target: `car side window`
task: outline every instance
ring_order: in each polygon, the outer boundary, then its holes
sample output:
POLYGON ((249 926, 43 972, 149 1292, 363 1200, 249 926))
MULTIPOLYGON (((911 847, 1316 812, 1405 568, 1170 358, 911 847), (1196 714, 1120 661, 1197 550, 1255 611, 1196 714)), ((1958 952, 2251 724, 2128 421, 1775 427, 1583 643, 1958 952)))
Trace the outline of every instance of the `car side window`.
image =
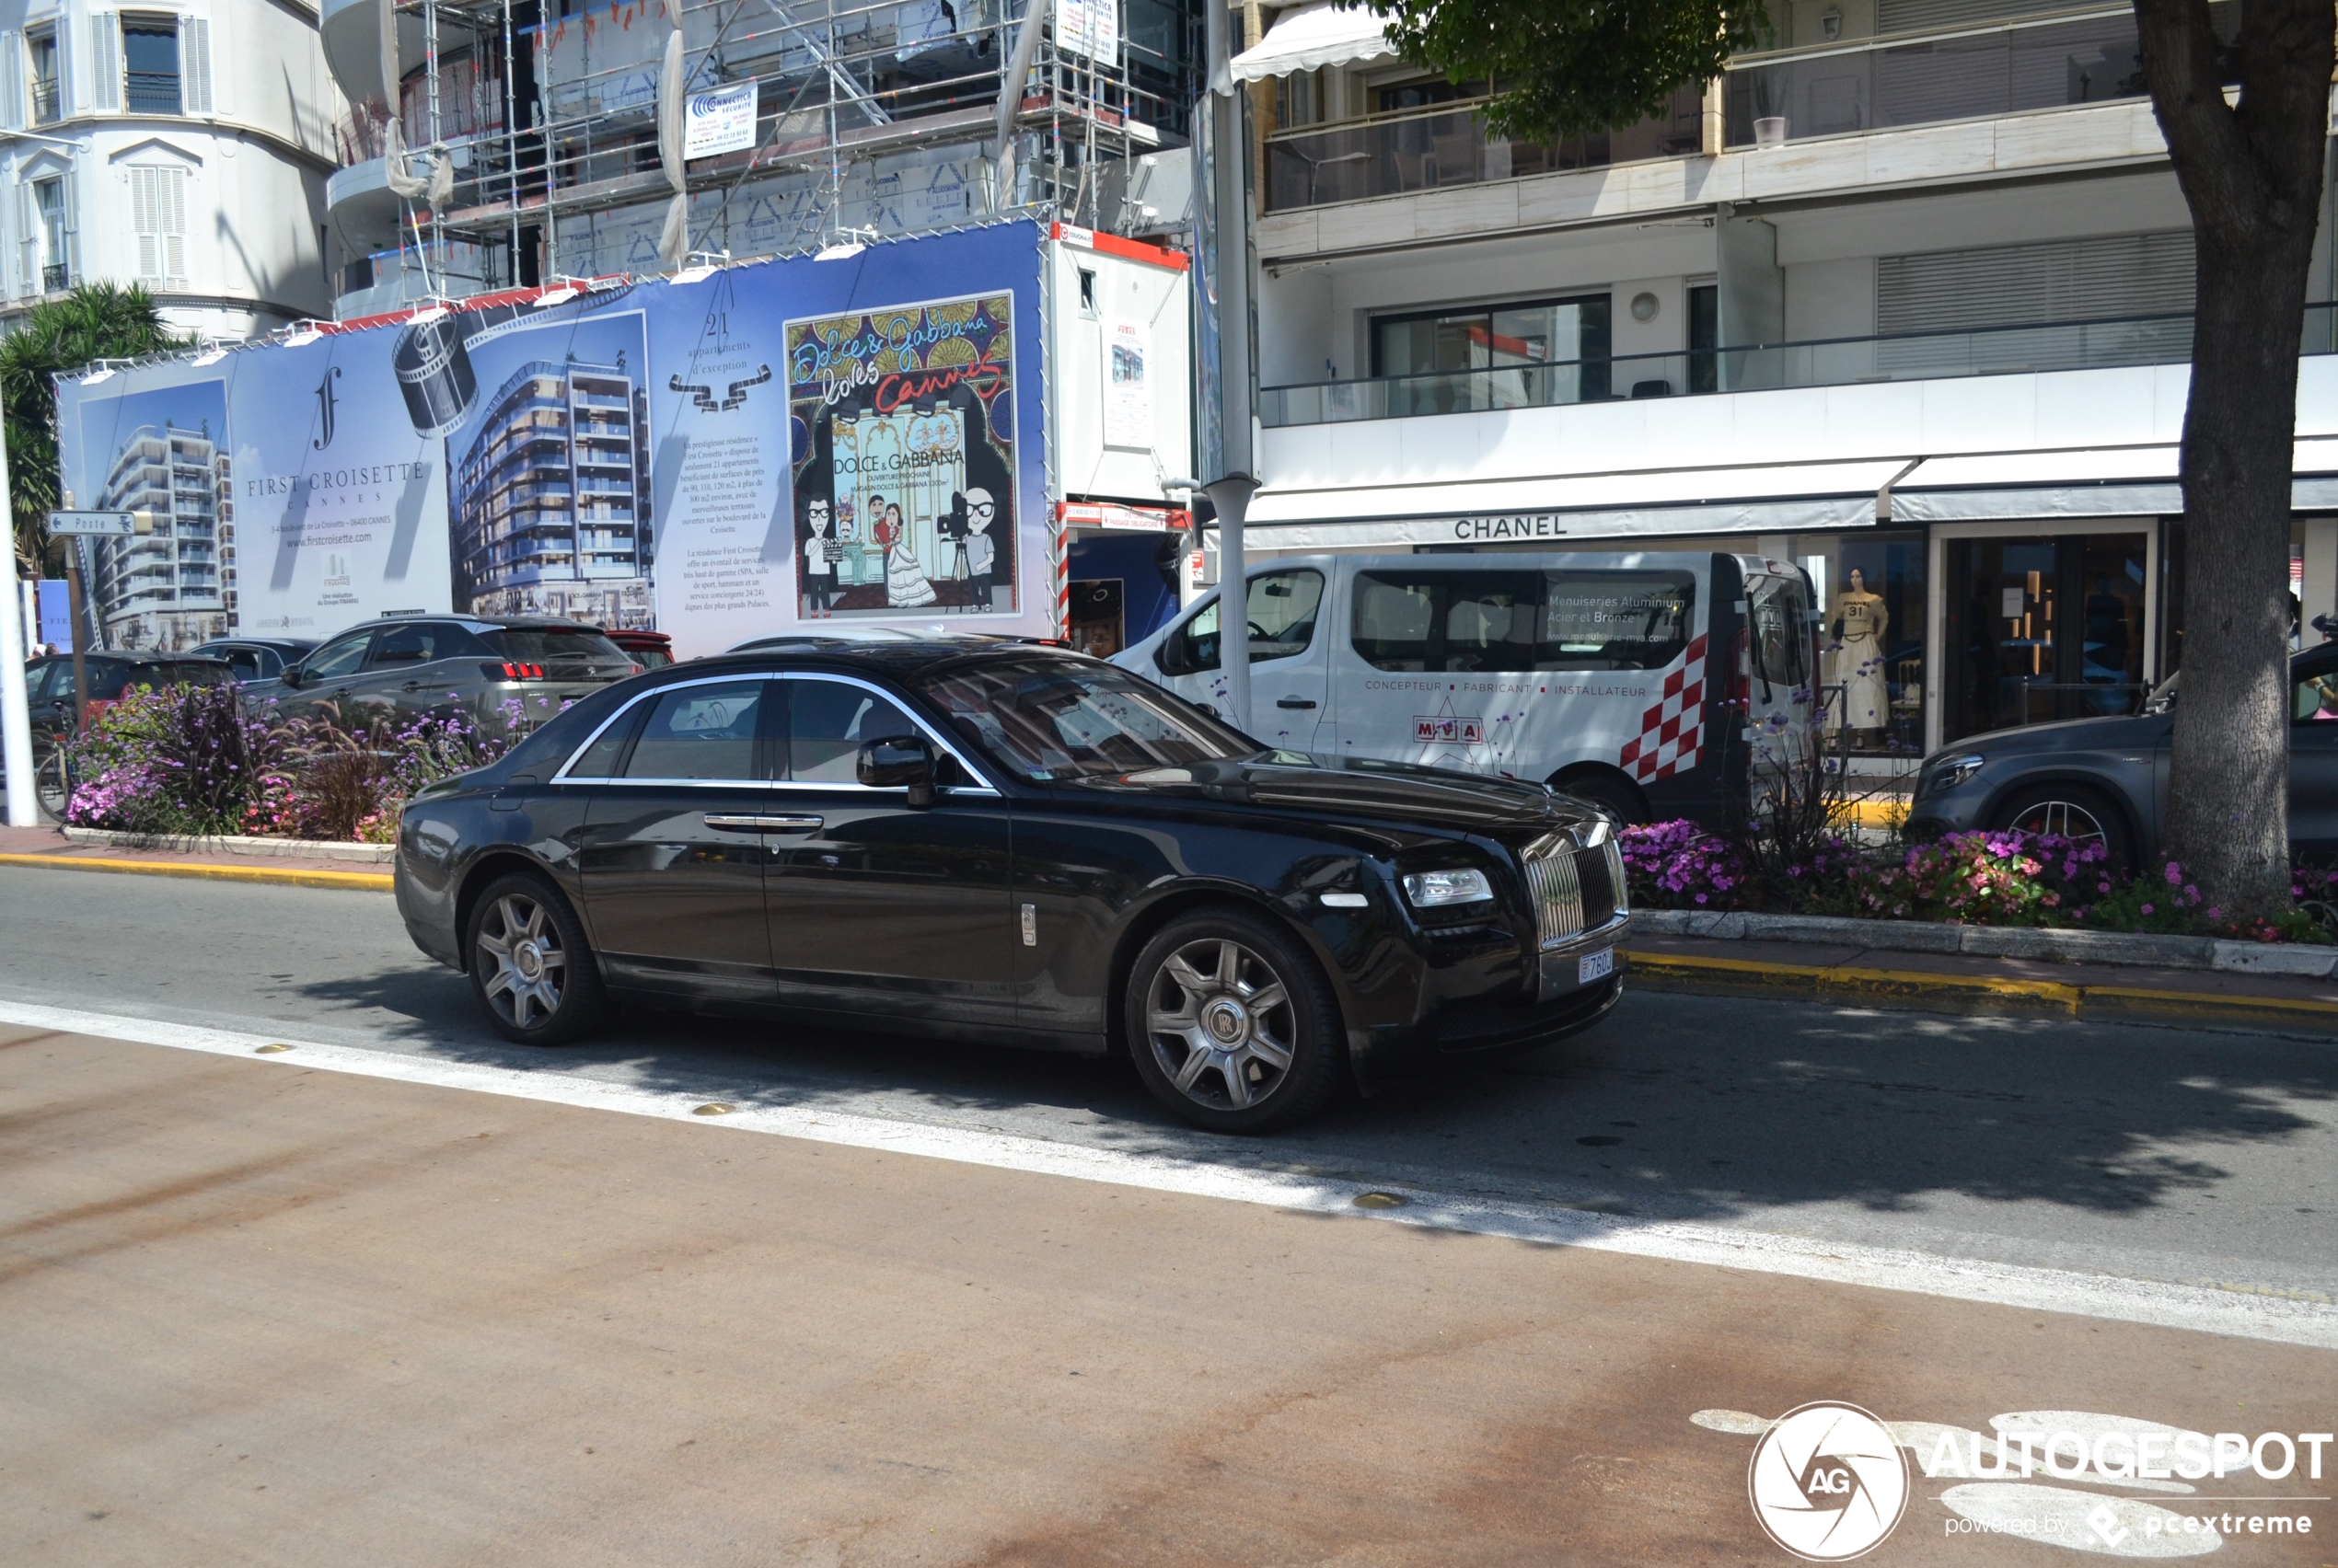
MULTIPOLYGON (((1254 663, 1292 656, 1304 652, 1310 645, 1324 591, 1323 574, 1310 569, 1260 574, 1250 579, 1247 594, 1248 623, 1251 628, 1251 655, 1254 663)), ((1157 662, 1166 674, 1180 675, 1218 669, 1221 661, 1218 604, 1210 604, 1169 636, 1157 652, 1157 662)))
POLYGON ((31 670, 28 682, 28 703, 36 704, 49 700, 55 696, 58 688, 58 674, 61 663, 51 663, 31 670))
POLYGON ((303 675, 309 680, 333 679, 355 674, 363 663, 366 650, 376 633, 369 628, 327 643, 304 663, 303 675))
POLYGON ((366 663, 367 669, 385 668, 434 662, 468 651, 474 639, 462 628, 425 622, 399 624, 383 629, 376 638, 366 663))
POLYGON ((646 700, 634 703, 592 742, 567 771, 567 777, 577 779, 598 779, 614 778, 631 743, 654 704, 646 700))
POLYGON ((770 684, 759 678, 740 681, 676 687, 655 698, 626 766, 624 777, 636 779, 751 780, 760 778, 756 757, 758 727, 770 684))
POLYGON ((264 666, 260 651, 251 647, 226 647, 214 650, 214 656, 223 659, 229 664, 237 679, 246 681, 257 679, 269 673, 264 666))
POLYGON ((1376 669, 1397 672, 1421 672, 1429 669, 1431 634, 1435 622, 1435 585, 1432 579, 1364 571, 1356 577, 1351 642, 1357 653, 1376 669))
POLYGON ((2293 723, 2338 723, 2338 667, 2299 676, 2293 688, 2293 723))
POLYGON ((921 732, 907 713, 883 695, 847 682, 799 677, 789 682, 788 766, 784 777, 794 781, 851 784, 857 781, 857 753, 867 741, 916 735, 921 732))

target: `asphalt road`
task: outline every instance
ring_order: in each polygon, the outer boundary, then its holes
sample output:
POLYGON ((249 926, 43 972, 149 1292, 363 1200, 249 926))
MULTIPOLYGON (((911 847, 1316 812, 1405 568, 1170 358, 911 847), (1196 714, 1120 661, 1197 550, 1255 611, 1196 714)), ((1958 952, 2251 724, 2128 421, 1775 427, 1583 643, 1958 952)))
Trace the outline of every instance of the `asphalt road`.
POLYGON ((462 979, 415 952, 384 894, 0 869, 0 998, 286 1034, 287 1038, 621 1082, 754 1103, 818 1106, 926 1125, 990 1129, 1071 1144, 1336 1176, 2088 1274, 2338 1300, 2338 1044, 2240 1032, 1970 1019, 1734 999, 1634 995, 1595 1032, 1510 1063, 1394 1088, 1267 1141, 1216 1138, 1182 1129, 1158 1113, 1124 1066, 1060 1057, 685 1019, 631 1019, 603 1041, 552 1054, 509 1048, 481 1025, 462 979))

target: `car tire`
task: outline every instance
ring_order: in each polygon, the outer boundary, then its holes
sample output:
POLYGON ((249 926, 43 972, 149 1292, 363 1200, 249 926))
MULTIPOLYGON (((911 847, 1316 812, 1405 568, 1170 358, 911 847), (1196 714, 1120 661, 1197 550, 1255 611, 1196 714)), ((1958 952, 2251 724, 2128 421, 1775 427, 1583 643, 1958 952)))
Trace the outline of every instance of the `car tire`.
POLYGON ((1320 1112, 1344 1081, 1345 1032, 1336 996, 1320 965, 1294 937, 1267 918, 1227 905, 1199 910, 1173 919, 1148 941, 1132 964, 1121 1004, 1129 1053, 1149 1090, 1179 1118, 1210 1131, 1258 1134, 1295 1123, 1320 1112))
POLYGON ((465 939, 465 955, 474 994, 500 1034, 517 1043, 539 1047, 564 1044, 584 1036, 608 1020, 610 1009, 595 958, 577 918, 558 889, 544 876, 522 872, 499 877, 485 889, 474 905, 465 939))
POLYGON ((1648 816, 1647 808, 1634 789, 1622 778, 1613 774, 1595 772, 1551 781, 1550 788, 1561 793, 1601 807, 1622 824, 1628 825, 1643 824, 1648 816))
POLYGON ((2124 814, 2104 792, 2088 786, 2050 783, 2021 788, 2007 797, 1993 814, 1998 830, 2056 835, 2083 843, 2098 839, 2103 844, 2109 870, 2123 875, 2133 870, 2135 849, 2124 814))

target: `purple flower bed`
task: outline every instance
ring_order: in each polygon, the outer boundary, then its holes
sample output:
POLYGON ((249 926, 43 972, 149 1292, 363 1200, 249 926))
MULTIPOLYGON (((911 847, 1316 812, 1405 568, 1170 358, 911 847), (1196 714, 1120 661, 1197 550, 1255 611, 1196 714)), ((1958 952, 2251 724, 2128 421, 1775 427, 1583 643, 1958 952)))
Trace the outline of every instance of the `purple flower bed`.
POLYGON ((1620 840, 1634 902, 1649 907, 1754 911, 1976 924, 2080 928, 2168 934, 2207 934, 2248 940, 2338 941, 2338 872, 2300 867, 2293 877, 2294 911, 2271 921, 2234 919, 2204 901, 2196 884, 2172 860, 2127 877, 2111 870, 2101 844, 2013 832, 1972 832, 1918 844, 1876 847, 1832 837, 1767 879, 1750 874, 1750 856, 1728 838, 1684 820, 1625 828, 1620 840))

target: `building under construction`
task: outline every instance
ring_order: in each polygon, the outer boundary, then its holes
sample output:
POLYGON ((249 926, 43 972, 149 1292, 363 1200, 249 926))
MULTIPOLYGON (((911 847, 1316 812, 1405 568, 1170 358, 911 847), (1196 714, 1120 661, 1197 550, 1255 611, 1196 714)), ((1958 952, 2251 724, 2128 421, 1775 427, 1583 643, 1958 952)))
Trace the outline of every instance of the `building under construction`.
POLYGON ((339 130, 340 168, 328 186, 341 319, 550 280, 669 271, 677 259, 660 241, 677 188, 688 200, 683 252, 740 259, 950 227, 1020 213, 1128 236, 1176 233, 1187 216, 1187 117, 1199 86, 1200 0, 325 0, 321 26, 328 59, 353 110, 339 130), (690 149, 660 150, 661 85, 677 26, 690 149))

